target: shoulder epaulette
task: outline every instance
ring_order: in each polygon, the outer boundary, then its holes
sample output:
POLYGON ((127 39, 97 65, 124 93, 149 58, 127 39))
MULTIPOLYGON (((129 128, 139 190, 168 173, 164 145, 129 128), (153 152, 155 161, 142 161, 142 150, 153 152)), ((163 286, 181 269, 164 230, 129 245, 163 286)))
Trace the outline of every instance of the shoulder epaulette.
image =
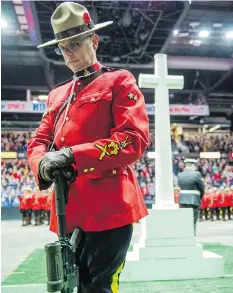
POLYGON ((72 81, 73 78, 70 79, 65 81, 58 84, 53 88, 55 88, 59 87, 71 81, 72 81))

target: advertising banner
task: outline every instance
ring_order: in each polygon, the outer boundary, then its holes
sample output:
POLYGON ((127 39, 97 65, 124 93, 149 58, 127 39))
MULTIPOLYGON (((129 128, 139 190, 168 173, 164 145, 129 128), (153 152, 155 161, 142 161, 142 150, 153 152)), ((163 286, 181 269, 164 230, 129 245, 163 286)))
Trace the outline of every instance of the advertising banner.
MULTIPOLYGON (((46 108, 46 102, 40 102, 34 103, 36 102, 12 101, 2 101, 1 104, 1 112, 5 112, 26 113, 44 113, 44 112, 46 108)), ((197 105, 191 104, 187 105, 175 104, 171 104, 170 107, 170 115, 183 116, 209 116, 209 106, 207 105, 197 105)), ((146 108, 148 116, 149 115, 154 115, 155 108, 153 104, 146 104, 146 108)))
POLYGON ((44 102, 36 102, 16 101, 1 101, 1 112, 6 112, 25 113, 44 113, 44 112, 46 108, 46 103, 44 102))
MULTIPOLYGON (((192 105, 194 104, 187 105, 175 104, 171 104, 170 107, 170 115, 175 116, 209 116, 209 106, 207 105, 192 105)), ((146 104, 146 108, 148 116, 149 115, 154 115, 155 108, 153 104, 146 104)))

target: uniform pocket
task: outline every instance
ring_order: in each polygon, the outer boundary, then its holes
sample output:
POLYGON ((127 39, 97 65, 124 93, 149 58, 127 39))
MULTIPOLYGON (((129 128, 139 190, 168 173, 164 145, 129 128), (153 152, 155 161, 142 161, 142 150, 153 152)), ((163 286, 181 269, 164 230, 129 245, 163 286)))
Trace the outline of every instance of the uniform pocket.
POLYGON ((80 96, 77 100, 76 105, 76 110, 78 127, 81 132, 90 133, 94 134, 97 138, 101 138, 105 137, 109 132, 112 125, 111 123, 112 119, 111 105, 112 103, 112 93, 108 91, 102 91, 104 92, 89 94, 84 96, 80 96))
POLYGON ((95 104, 101 101, 111 101, 112 99, 112 93, 108 91, 104 91, 102 92, 94 93, 82 96, 81 95, 79 99, 78 97, 78 102, 77 100, 76 107, 78 108, 90 105, 97 105, 95 104))

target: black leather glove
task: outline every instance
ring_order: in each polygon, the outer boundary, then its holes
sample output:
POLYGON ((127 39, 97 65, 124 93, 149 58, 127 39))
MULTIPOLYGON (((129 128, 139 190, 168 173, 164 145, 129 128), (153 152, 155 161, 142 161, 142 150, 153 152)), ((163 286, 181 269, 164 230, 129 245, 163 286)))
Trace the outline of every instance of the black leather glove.
POLYGON ((73 183, 76 179, 77 173, 73 167, 72 166, 69 166, 65 167, 61 169, 58 170, 60 171, 62 176, 64 176, 67 180, 68 181, 71 183, 73 183))
POLYGON ((42 160, 40 161, 39 166, 39 176, 46 181, 52 181, 53 177, 52 172, 57 169, 62 169, 65 167, 71 166, 72 163, 75 163, 74 156, 72 150, 69 148, 63 148, 60 150, 46 153, 42 160))

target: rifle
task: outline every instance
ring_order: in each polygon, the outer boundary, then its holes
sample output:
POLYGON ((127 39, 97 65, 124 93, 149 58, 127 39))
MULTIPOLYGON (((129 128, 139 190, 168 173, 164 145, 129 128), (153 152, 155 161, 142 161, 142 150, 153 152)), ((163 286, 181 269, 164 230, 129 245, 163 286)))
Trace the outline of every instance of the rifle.
POLYGON ((81 232, 79 228, 76 228, 72 234, 71 238, 69 239, 66 231, 65 210, 65 206, 68 202, 68 188, 66 180, 59 170, 53 171, 54 178, 54 182, 56 202, 56 212, 58 223, 58 241, 51 243, 46 244, 45 246, 47 269, 47 291, 52 293, 56 292, 67 293, 72 293, 76 286, 78 292, 79 276, 79 269, 76 263, 76 249, 77 241, 81 232))

